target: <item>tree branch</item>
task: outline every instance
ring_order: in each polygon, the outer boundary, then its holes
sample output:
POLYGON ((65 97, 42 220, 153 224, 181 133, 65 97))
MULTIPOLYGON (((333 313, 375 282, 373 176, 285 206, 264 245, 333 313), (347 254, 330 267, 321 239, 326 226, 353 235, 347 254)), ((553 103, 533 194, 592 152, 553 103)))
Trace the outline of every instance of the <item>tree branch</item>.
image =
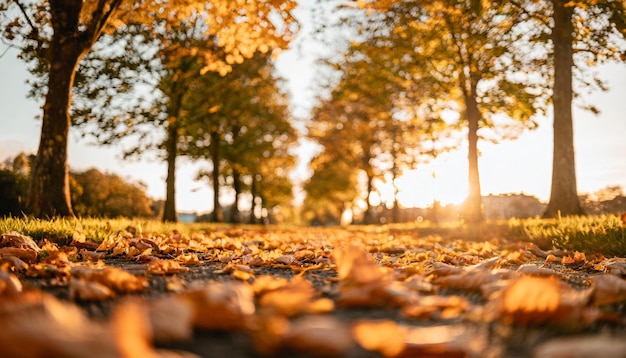
POLYGON ((26 10, 25 6, 19 1, 17 0, 13 0, 16 5, 17 5, 31 29, 27 37, 28 38, 37 42, 37 46, 39 49, 44 41, 44 39, 40 37, 39 32, 39 30, 34 24, 26 10))

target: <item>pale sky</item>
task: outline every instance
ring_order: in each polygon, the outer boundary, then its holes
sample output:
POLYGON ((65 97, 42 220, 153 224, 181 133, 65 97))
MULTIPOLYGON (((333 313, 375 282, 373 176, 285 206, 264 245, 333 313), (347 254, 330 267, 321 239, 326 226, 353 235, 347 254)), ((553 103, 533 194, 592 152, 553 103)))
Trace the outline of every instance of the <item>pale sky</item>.
MULTIPOLYGON (((592 192, 610 185, 620 185, 626 188, 626 64, 610 64, 600 68, 601 77, 608 80, 609 91, 595 93, 587 98, 587 102, 594 104, 602 111, 598 116, 574 107, 576 163, 579 193, 592 192)), ((548 201, 550 187, 552 162, 552 118, 543 118, 538 129, 524 134, 518 140, 497 144, 479 143, 480 152, 479 165, 483 195, 505 193, 523 193, 536 196, 543 201, 548 201)), ((40 113, 39 105, 26 97, 28 88, 25 82, 28 74, 24 65, 16 58, 16 50, 9 50, 5 56, 0 58, 0 162, 21 152, 35 153, 39 141, 40 121, 33 118, 40 113)), ((462 201, 467 191, 467 168, 466 149, 441 156, 436 163, 424 166, 401 181, 401 203, 408 205, 428 205, 436 195, 443 203, 462 201), (437 181, 432 180, 433 169, 437 174, 437 181)), ((105 172, 115 173, 127 179, 141 181, 148 185, 148 194, 154 198, 165 198, 166 163, 151 161, 122 161, 119 147, 96 147, 81 139, 74 129, 70 134, 69 163, 72 170, 84 170, 94 167, 105 172)), ((298 51, 287 51, 281 55, 279 64, 282 75, 286 77, 298 113, 305 113, 311 102, 313 74, 313 59, 299 56, 298 51)), ((212 193, 207 182, 195 182, 194 178, 199 165, 180 158, 177 169, 177 207, 180 212, 209 212, 212 208, 212 193)), ((304 163, 310 156, 311 145, 301 150, 304 159, 299 168, 300 178, 306 171, 304 163)))

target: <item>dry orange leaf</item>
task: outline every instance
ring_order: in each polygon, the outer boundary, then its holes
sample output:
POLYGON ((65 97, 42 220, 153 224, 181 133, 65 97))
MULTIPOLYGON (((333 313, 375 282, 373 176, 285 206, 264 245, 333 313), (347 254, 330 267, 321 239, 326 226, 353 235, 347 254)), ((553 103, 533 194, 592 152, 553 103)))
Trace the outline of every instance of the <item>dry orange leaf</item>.
POLYGON ((88 281, 93 281, 98 282, 119 293, 128 292, 136 292, 141 291, 148 287, 148 283, 146 279, 133 275, 128 272, 118 268, 110 267, 99 268, 99 267, 75 266, 71 268, 71 276, 82 278, 88 281))
POLYGON ((193 335, 193 326, 192 322, 193 314, 193 309, 189 301, 179 296, 170 295, 151 302, 149 304, 149 316, 153 334, 155 340, 161 342, 182 341, 191 339, 193 335))
POLYGON ((247 328, 249 326, 251 317, 255 312, 254 297, 252 289, 248 284, 237 282, 224 283, 216 282, 209 282, 206 286, 189 290, 181 294, 181 297, 189 301, 193 309, 193 323, 195 327, 211 330, 235 330, 247 328))
POLYGON ((23 235, 14 231, 1 235, 0 247, 11 247, 20 249, 33 251, 38 253, 42 250, 39 247, 31 237, 23 235))
POLYGON ((464 271, 461 268, 441 262, 434 262, 433 265, 433 269, 429 273, 437 277, 460 274, 464 271))
POLYGON ((37 259, 38 255, 38 252, 30 249, 14 247, 2 247, 0 250, 0 257, 4 257, 13 256, 30 263, 34 263, 37 259))
POLYGON ((626 348, 626 341, 623 340, 623 337, 611 337, 600 335, 595 336, 586 336, 566 338, 561 338, 550 340, 537 346, 534 350, 533 356, 539 358, 585 357, 622 358, 625 356, 626 348))
POLYGON ((342 357, 355 344, 347 326, 336 318, 328 316, 306 316, 293 321, 290 328, 282 338, 282 347, 293 351, 307 353, 314 352, 316 356, 333 357, 342 357))
POLYGON ((401 353, 405 348, 406 334, 406 330, 399 326, 396 322, 389 320, 382 320, 380 321, 361 321, 354 324, 352 328, 352 332, 354 339, 358 342, 360 346, 367 350, 378 352, 386 357, 394 357, 401 353))
POLYGON ((199 265, 201 263, 199 258, 198 258, 197 254, 193 253, 189 253, 185 254, 182 254, 176 257, 175 259, 184 265, 191 266, 199 265))
POLYGON ((426 297, 421 297, 414 302, 404 305, 402 310, 403 314, 409 317, 415 318, 432 319, 430 318, 448 319, 455 318, 467 310, 470 306, 469 302, 464 298, 459 296, 424 296, 426 297))
MULTIPOLYGON (((462 358, 470 356, 469 339, 476 341, 475 337, 469 337, 464 326, 446 325, 444 326, 422 327, 412 327, 407 329, 405 347, 402 353, 396 356, 397 358, 422 357, 428 357, 432 358, 436 357, 447 358, 462 358)), ((481 354, 486 353, 482 350, 481 354)))
POLYGON ((586 256, 584 253, 576 251, 572 257, 568 255, 562 258, 562 263, 566 265, 581 265, 585 263, 586 261, 586 256))
POLYGON ((155 357, 154 351, 150 345, 149 330, 144 329, 146 319, 142 314, 141 306, 134 305, 116 310, 110 322, 95 322, 88 319, 80 308, 74 305, 61 302, 52 296, 36 291, 29 291, 13 299, 0 298, 0 326, 12 328, 0 330, 0 344, 3 356, 28 358, 43 357, 94 357, 113 358, 126 357, 130 358, 155 357))
POLYGON ((503 292, 501 300, 502 312, 501 312, 503 320, 524 324, 541 324, 546 323, 570 325, 575 324, 588 323, 601 317, 594 316, 594 314, 585 308, 590 299, 590 291, 578 291, 571 288, 566 284, 552 277, 547 278, 537 277, 523 277, 518 280, 513 281, 503 292))
POLYGON ((189 268, 181 266, 180 263, 174 260, 156 260, 148 263, 147 273, 157 275, 167 275, 190 271, 189 268))
POLYGON ((601 305, 620 303, 626 301, 626 281, 614 275, 600 275, 592 277, 592 300, 593 304, 598 306, 601 305))
POLYGON ((560 273, 550 269, 540 267, 534 264, 526 264, 520 266, 517 271, 523 274, 534 276, 541 276, 548 277, 550 276, 559 277, 560 273))
POLYGON ((473 271, 465 272, 461 274, 457 274, 439 277, 434 280, 434 283, 442 287, 446 288, 471 291, 479 291, 483 285, 489 284, 500 279, 497 275, 487 271, 479 270, 475 270, 473 271))
POLYGON ((259 304, 264 307, 272 310, 282 315, 288 316, 292 316, 303 313, 308 311, 309 307, 313 302, 316 292, 312 284, 307 280, 298 275, 285 285, 270 291, 267 291, 260 296, 259 300, 259 304))
POLYGON ((7 256, 5 257, 1 257, 0 260, 0 270, 12 271, 16 271, 20 272, 25 270, 28 268, 28 264, 27 264, 19 258, 14 256, 7 256))
POLYGON ((87 281, 83 279, 70 279, 69 286, 69 294, 70 300, 91 301, 99 301, 104 300, 110 298, 114 296, 114 292, 106 286, 102 284, 95 281, 87 281))
POLYGON ((10 273, 0 270, 0 295, 15 295, 22 292, 22 285, 20 280, 14 274, 10 273))

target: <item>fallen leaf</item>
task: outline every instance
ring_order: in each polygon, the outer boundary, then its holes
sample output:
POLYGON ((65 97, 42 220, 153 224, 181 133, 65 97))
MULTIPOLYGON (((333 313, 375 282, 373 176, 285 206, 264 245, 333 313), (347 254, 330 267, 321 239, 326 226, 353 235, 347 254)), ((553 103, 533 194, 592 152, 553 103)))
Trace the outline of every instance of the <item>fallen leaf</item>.
POLYGON ((119 293, 128 293, 141 291, 148 287, 148 281, 144 278, 135 276, 124 270, 112 267, 97 267, 75 266, 71 268, 71 275, 74 277, 82 278, 88 281, 93 281, 98 282, 119 293))
POLYGON ((199 258, 197 254, 193 253, 189 253, 185 254, 181 254, 174 259, 178 261, 182 264, 188 266, 193 266, 198 265, 201 263, 199 258))
POLYGON ((148 306, 150 322, 153 334, 155 340, 159 342, 184 341, 191 339, 193 335, 193 308, 189 301, 179 296, 168 296, 149 302, 148 306))
POLYGON ((538 345, 534 350, 533 357, 538 358, 551 358, 582 357, 625 358, 626 344, 622 337, 612 337, 600 335, 594 336, 586 336, 562 338, 553 339, 538 345))
POLYGON ((559 306, 560 298, 560 289, 556 281, 552 279, 537 278, 529 277, 523 277, 509 285, 505 290, 503 298, 504 313, 519 316, 521 317, 515 321, 520 321, 547 320, 552 313, 556 312, 559 306))
POLYGON ((13 231, 0 235, 0 247, 11 247, 20 249, 33 251, 38 253, 42 250, 39 247, 31 237, 23 235, 17 232, 13 231))
POLYGON ((0 250, 0 257, 4 257, 13 256, 30 263, 36 262, 38 256, 38 252, 30 249, 14 247, 2 247, 0 250))
POLYGON ((180 273, 189 271, 189 268, 181 266, 179 262, 172 260, 156 260, 148 263, 147 273, 155 275, 168 275, 180 273))
POLYGON ((222 283, 218 282, 208 282, 205 287, 193 288, 180 294, 180 296, 189 301, 193 309, 193 321, 194 327, 210 330, 236 330, 243 329, 249 326, 252 316, 255 312, 254 297, 252 289, 248 284, 237 282, 222 283))
POLYGON ((570 266, 580 266, 584 264, 587 261, 586 256, 584 253, 576 251, 573 256, 573 257, 568 255, 562 258, 562 264, 570 266))
POLYGON ((396 322, 389 320, 382 320, 378 321, 360 321, 354 324, 352 328, 352 333, 354 338, 360 346, 367 350, 377 352, 386 357, 394 357, 401 353, 405 348, 406 344, 406 330, 399 326, 396 322))
MULTIPOLYGON (((422 327, 409 327, 406 332, 405 348, 400 354, 395 356, 398 358, 423 357, 436 358, 434 357, 449 358, 462 358, 470 356, 470 342, 475 341, 475 337, 468 335, 466 327, 454 325, 446 325, 442 326, 422 327)), ((476 353, 484 354, 487 352, 481 351, 476 353)))
POLYGON ((591 290, 578 291, 552 277, 545 278, 541 277, 530 277, 526 276, 512 282, 503 290, 501 300, 501 317, 507 322, 514 322, 520 324, 543 324, 547 323, 572 327, 576 325, 587 324, 601 316, 594 317, 586 307, 591 297, 591 290))
POLYGON ((296 320, 291 323, 290 328, 282 338, 281 347, 290 351, 301 352, 310 355, 326 357, 342 357, 355 344, 347 326, 336 318, 328 316, 306 316, 296 320))
POLYGON ((299 276, 294 278, 286 284, 275 289, 266 291, 260 295, 259 302, 260 306, 273 311, 279 314, 289 317, 304 313, 309 311, 309 306, 313 305, 314 299, 317 294, 312 284, 307 280, 299 276))
POLYGON ((408 317, 426 319, 450 319, 458 317, 470 307, 470 303, 465 298, 458 296, 423 296, 425 297, 420 297, 414 302, 403 305, 402 313, 408 317))
POLYGON ((520 266, 517 271, 523 274, 532 276, 536 276, 551 277, 549 276, 559 277, 561 274, 556 271, 550 269, 544 268, 534 264, 526 264, 520 266))
POLYGON ((481 270, 471 271, 460 274, 449 275, 436 278, 433 282, 438 285, 445 288, 470 291, 480 291, 482 286, 498 280, 498 276, 490 272, 481 270))
POLYGON ((114 296, 114 292, 106 286, 95 281, 87 281, 83 279, 70 279, 69 284, 69 296, 70 300, 91 301, 101 301, 110 298, 114 296))
POLYGON ((19 258, 14 256, 8 256, 0 258, 0 270, 12 271, 16 271, 20 272, 24 271, 28 268, 28 264, 27 264, 19 258))
POLYGON ((15 295, 21 293, 23 288, 20 279, 13 274, 0 270, 0 295, 15 295))
POLYGON ((96 322, 88 319, 80 308, 72 304, 62 302, 50 295, 36 291, 30 291, 11 299, 4 297, 0 298, 0 326, 11 328, 0 330, 0 344, 3 356, 28 358, 43 357, 94 357, 113 358, 126 357, 130 358, 155 357, 154 351, 149 344, 149 332, 142 328, 146 321, 141 315, 142 309, 136 305, 120 310, 116 309, 111 322, 96 322))
POLYGON ((433 268, 430 272, 430 275, 431 274, 437 277, 438 277, 461 274, 463 271, 461 268, 441 262, 434 262, 433 264, 433 268))
POLYGON ((593 292, 592 295, 592 301, 595 306, 619 303, 626 301, 626 281, 614 275, 598 275, 591 278, 593 292))

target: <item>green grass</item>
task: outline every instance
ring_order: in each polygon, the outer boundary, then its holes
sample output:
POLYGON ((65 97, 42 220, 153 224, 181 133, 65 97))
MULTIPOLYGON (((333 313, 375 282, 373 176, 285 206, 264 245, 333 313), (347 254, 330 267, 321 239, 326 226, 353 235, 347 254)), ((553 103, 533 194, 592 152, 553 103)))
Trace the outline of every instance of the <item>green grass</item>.
MULTIPOLYGON (((348 230, 415 230, 421 236, 436 234, 448 239, 475 240, 488 240, 498 237, 510 240, 526 240, 534 242, 544 249, 557 248, 580 251, 590 254, 600 253, 606 256, 617 256, 626 257, 626 228, 622 223, 620 217, 613 215, 604 216, 574 217, 565 217, 553 219, 513 219, 505 223, 500 222, 483 224, 478 230, 471 230, 458 223, 443 225, 434 225, 430 223, 396 224, 380 227, 349 226, 348 230)), ((232 228, 260 228, 256 226, 203 223, 162 223, 156 220, 132 219, 61 218, 50 220, 44 220, 25 217, 21 218, 0 218, 0 233, 15 231, 32 237, 37 241, 45 239, 62 244, 68 244, 75 238, 83 238, 89 241, 98 242, 125 229, 129 226, 142 231, 145 236, 167 234, 175 230, 183 234, 202 231, 207 232, 232 228)))
POLYGON ((583 216, 561 217, 553 219, 538 219, 510 220, 509 225, 512 233, 524 235, 528 239, 544 246, 548 244, 555 248, 575 250, 591 254, 598 253, 608 256, 626 256, 626 228, 619 217, 615 215, 604 215, 602 216, 583 216))
POLYGON ((36 241, 45 239, 62 244, 68 244, 75 238, 83 238, 89 241, 100 242, 111 235, 115 235, 120 231, 130 227, 141 230, 144 235, 152 235, 167 234, 175 230, 183 234, 202 231, 208 232, 232 227, 226 224, 196 223, 163 223, 157 220, 133 219, 59 218, 44 220, 27 217, 21 218, 0 218, 0 233, 6 233, 13 231, 30 236, 36 241))

